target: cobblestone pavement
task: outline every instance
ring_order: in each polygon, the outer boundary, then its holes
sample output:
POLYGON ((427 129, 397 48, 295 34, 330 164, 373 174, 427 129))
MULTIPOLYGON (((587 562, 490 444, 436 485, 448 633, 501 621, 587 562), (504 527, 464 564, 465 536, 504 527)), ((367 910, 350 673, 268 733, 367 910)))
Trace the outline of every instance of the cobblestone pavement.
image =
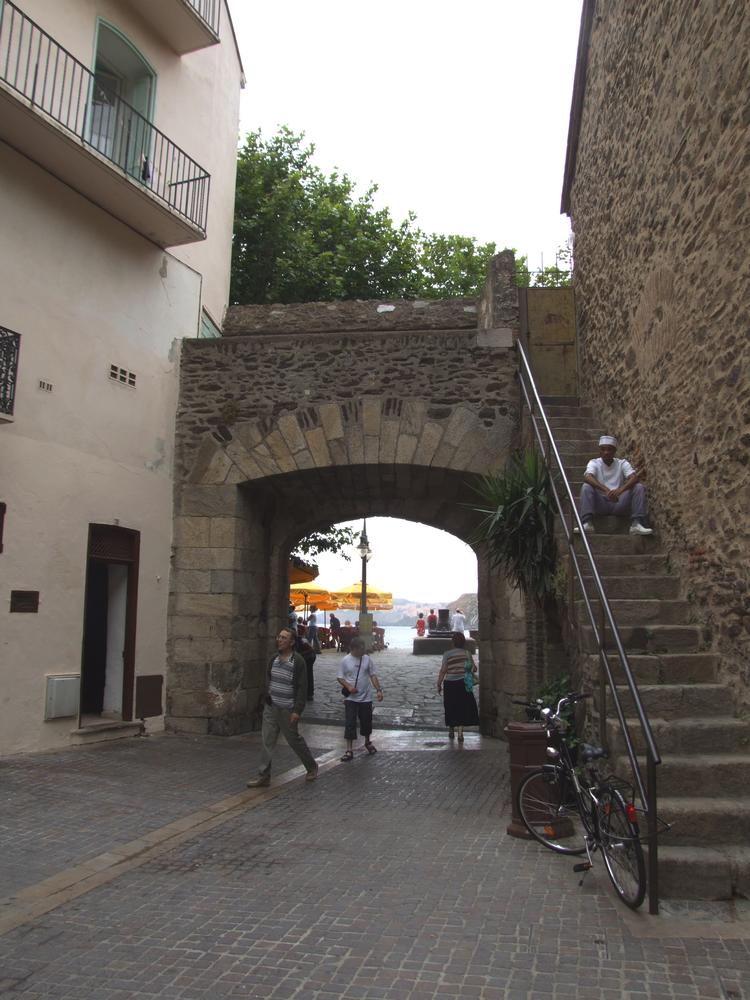
MULTIPOLYGON (((374 713, 375 726, 423 729, 445 729, 442 698, 437 692, 437 679, 441 662, 441 655, 413 655, 409 650, 389 649, 371 654, 386 695, 382 704, 375 702, 374 713)), ((342 656, 333 650, 325 650, 317 658, 314 666, 315 686, 315 698, 308 705, 305 715, 311 721, 333 721, 343 725, 343 702, 336 676, 342 656)))
POLYGON ((599 863, 580 887, 569 860, 505 835, 509 806, 506 747, 471 733, 462 747, 433 732, 381 731, 375 756, 359 752, 351 764, 340 764, 340 733, 311 725, 305 730, 323 765, 317 782, 305 783, 300 768, 284 773, 291 760, 279 757, 270 789, 245 791, 244 780, 257 764, 258 737, 219 740, 155 737, 0 762, 3 789, 2 840, 22 840, 23 849, 0 852, 5 913, 16 914, 0 937, 0 999, 123 1000, 134 997, 191 999, 254 997, 296 1000, 465 1000, 564 1000, 678 1000, 750 1000, 750 923, 738 909, 683 904, 665 918, 629 913, 614 896, 599 863), (25 860, 37 874, 90 853, 86 816, 102 856, 81 868, 98 874, 56 894, 47 880, 8 896, 14 869, 25 860), (116 843, 174 815, 181 821, 154 831, 139 850, 112 849, 116 843), (61 789, 45 806, 34 805, 34 790, 61 789))

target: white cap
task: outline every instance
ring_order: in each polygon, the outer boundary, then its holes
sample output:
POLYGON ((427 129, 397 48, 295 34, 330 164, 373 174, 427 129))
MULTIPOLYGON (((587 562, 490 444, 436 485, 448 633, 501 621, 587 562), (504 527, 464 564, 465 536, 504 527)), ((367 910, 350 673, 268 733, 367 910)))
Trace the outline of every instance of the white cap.
POLYGON ((599 439, 598 443, 600 447, 605 446, 610 446, 617 447, 617 440, 614 436, 608 435, 602 435, 599 439))

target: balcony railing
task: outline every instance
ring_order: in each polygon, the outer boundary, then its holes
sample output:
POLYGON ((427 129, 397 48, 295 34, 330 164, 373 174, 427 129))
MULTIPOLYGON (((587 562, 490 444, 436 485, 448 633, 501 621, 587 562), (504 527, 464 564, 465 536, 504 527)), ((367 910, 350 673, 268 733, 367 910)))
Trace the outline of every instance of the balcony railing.
MULTIPOLYGON (((209 199, 210 176, 204 169, 134 108, 100 83, 92 72, 21 11, 9 0, 0 1, 0 81, 27 100, 33 109, 46 115, 86 147, 103 157, 127 176, 129 180, 205 234, 209 199)), ((191 6, 213 6, 213 0, 191 0, 191 6)))
POLYGON ((219 33, 221 0, 187 0, 188 3, 208 25, 217 37, 219 33))
POLYGON ((13 416, 21 335, 5 328, 0 327, 0 417, 4 416, 9 417, 13 416))

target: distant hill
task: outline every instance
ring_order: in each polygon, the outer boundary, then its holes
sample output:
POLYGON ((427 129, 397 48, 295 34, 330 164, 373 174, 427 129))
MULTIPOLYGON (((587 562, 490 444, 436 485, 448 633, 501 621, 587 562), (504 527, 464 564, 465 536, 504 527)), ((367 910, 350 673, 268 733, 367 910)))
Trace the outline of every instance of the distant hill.
POLYGON ((467 628, 478 628, 477 594, 462 594, 455 600, 446 604, 434 601, 417 601, 401 598, 394 598, 392 611, 384 612, 376 612, 374 616, 378 624, 382 626, 388 625, 411 626, 415 624, 419 612, 423 612, 426 618, 432 607, 436 612, 442 607, 448 607, 452 614, 459 607, 466 617, 467 628))

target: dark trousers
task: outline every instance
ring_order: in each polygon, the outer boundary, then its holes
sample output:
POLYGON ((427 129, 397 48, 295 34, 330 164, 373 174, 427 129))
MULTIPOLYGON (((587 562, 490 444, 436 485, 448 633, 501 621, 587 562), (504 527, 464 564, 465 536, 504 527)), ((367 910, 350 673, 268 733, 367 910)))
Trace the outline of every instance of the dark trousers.
POLYGON ((357 740, 357 721, 359 720, 360 733, 367 741, 372 732, 373 707, 372 702, 357 702, 347 698, 345 702, 345 740, 357 740))

